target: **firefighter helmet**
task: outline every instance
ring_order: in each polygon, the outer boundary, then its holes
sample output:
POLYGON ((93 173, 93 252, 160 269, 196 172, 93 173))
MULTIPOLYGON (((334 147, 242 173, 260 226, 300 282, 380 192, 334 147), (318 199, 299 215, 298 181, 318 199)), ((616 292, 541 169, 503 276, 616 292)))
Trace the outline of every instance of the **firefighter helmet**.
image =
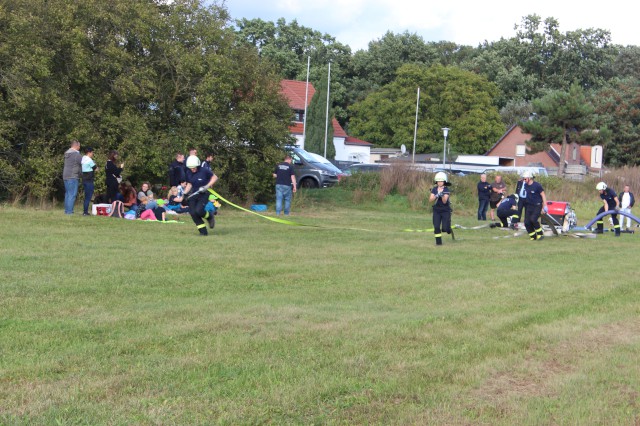
POLYGON ((437 172, 434 178, 434 183, 436 183, 440 181, 447 183, 448 181, 447 176, 445 172, 437 172))
POLYGON ((599 190, 606 190, 607 188, 607 187, 606 183, 602 182, 600 182, 596 185, 596 189, 599 190))
POLYGON ((196 156, 192 155, 188 157, 186 161, 186 167, 189 168, 195 168, 199 166, 200 166, 201 163, 199 158, 196 156))
POLYGON ((525 179, 530 179, 534 178, 534 174, 530 171, 527 170, 522 173, 522 178, 525 179))

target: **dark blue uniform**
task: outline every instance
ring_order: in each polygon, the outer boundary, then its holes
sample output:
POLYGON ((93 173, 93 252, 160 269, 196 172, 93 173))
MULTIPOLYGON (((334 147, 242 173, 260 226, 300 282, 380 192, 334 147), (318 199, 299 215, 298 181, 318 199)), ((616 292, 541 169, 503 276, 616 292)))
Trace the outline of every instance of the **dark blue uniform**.
POLYGON ((477 215, 478 220, 486 220, 486 212, 489 206, 491 191, 491 183, 479 181, 477 185, 478 196, 479 204, 477 215))
POLYGON ((518 218, 517 222, 522 221, 524 217, 523 212, 527 195, 526 190, 524 186, 524 179, 519 179, 516 185, 516 189, 515 193, 519 196, 518 205, 518 218))
POLYGON ((511 217, 512 224, 518 221, 519 217, 518 210, 518 203, 514 194, 512 194, 502 200, 498 206, 497 211, 497 215, 501 222, 504 228, 508 227, 508 218, 511 217))
POLYGON ((524 205, 526 210, 525 215, 525 226, 529 235, 531 240, 534 240, 543 238, 542 228, 539 222, 539 220, 543 206, 543 199, 541 194, 545 191, 540 183, 533 181, 529 184, 524 183, 523 187, 526 192, 527 197, 524 205))
POLYGON ((442 202, 445 195, 450 195, 449 187, 444 186, 442 191, 439 195, 437 185, 432 188, 431 193, 436 196, 436 201, 433 207, 433 218, 434 234, 437 245, 442 245, 442 232, 446 232, 447 234, 451 234, 451 211, 450 202, 448 198, 446 202, 442 202))
MULTIPOLYGON (((601 199, 606 201, 609 210, 615 210, 617 205, 616 201, 617 195, 613 189, 607 187, 600 196, 601 199)), ((611 216, 615 233, 615 237, 620 235, 620 226, 617 214, 612 214, 611 216)), ((602 233, 604 230, 603 224, 604 225, 603 219, 596 221, 598 233, 602 233)), ((602 214, 605 210, 603 206, 598 210, 598 214, 602 214)))
MULTIPOLYGON (((211 213, 206 211, 205 209, 209 196, 209 192, 207 191, 202 193, 191 196, 188 200, 190 214, 198 230, 201 235, 207 235, 208 233, 203 219, 209 219, 211 213)), ((199 188, 207 185, 213 176, 213 172, 209 169, 204 169, 200 165, 194 173, 189 168, 186 173, 186 181, 192 185, 191 193, 197 192, 199 188)))

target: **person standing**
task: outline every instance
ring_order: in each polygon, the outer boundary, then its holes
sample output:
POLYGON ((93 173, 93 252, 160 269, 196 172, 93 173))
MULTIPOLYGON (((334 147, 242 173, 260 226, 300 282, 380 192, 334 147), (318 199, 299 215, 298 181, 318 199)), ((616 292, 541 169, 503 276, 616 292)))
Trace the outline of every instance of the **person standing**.
POLYGON ((93 162, 94 150, 90 147, 85 148, 85 155, 81 158, 82 180, 84 193, 83 216, 90 216, 88 209, 94 193, 94 187, 95 171, 97 167, 94 161, 93 162))
POLYGON ((517 181, 515 194, 518 195, 518 218, 514 221, 519 222, 524 221, 523 210, 524 212, 524 207, 527 196, 526 189, 524 186, 524 179, 521 173, 520 179, 517 181))
POLYGON ((442 233, 443 231, 449 234, 453 234, 451 227, 451 209, 449 200, 450 194, 448 186, 449 185, 446 173, 442 172, 438 172, 435 176, 434 181, 435 186, 431 190, 429 201, 433 204, 433 218, 434 234, 436 245, 442 245, 442 233))
POLYGON ((290 213, 292 194, 297 191, 297 185, 294 168, 292 165, 292 158, 290 155, 286 155, 283 162, 276 165, 273 176, 276 180, 275 188, 276 198, 276 215, 280 215, 280 213, 283 209, 283 200, 284 202, 284 215, 288 216, 290 213))
POLYGON ((541 214, 548 211, 547 204, 546 195, 541 184, 535 181, 533 173, 529 171, 525 171, 523 174, 523 185, 527 195, 525 203, 525 218, 524 223, 531 240, 542 240, 544 237, 541 225, 540 226, 539 219, 541 214))
POLYGON ((207 153, 205 159, 206 160, 202 162, 201 167, 206 168, 204 169, 212 170, 211 162, 212 162, 214 157, 212 153, 207 153))
POLYGON ((79 141, 73 140, 69 149, 65 152, 64 157, 63 178, 65 189, 64 210, 65 214, 73 214, 74 205, 77 197, 79 182, 82 175, 81 166, 82 156, 79 151, 80 147, 79 141))
POLYGON ((486 212, 488 208, 490 200, 491 189, 491 185, 486 181, 486 174, 482 173, 480 177, 480 182, 478 182, 477 186, 479 205, 477 215, 478 220, 486 221, 486 212))
POLYGON ((506 184, 502 181, 502 177, 498 174, 495 178, 494 182, 491 186, 490 199, 490 213, 491 221, 495 221, 494 211, 497 207, 500 202, 504 197, 504 193, 506 189, 506 184))
MULTIPOLYGON (((619 207, 619 200, 615 192, 603 182, 599 182, 596 186, 596 188, 599 192, 603 205, 598 211, 598 215, 604 212, 612 210, 616 211, 619 207)), ((611 214, 615 236, 620 237, 620 223, 619 225, 617 214, 611 214)), ((604 222, 602 217, 596 222, 597 226, 595 233, 600 234, 604 233, 604 222)))
POLYGON ((193 189, 192 195, 188 198, 189 206, 189 211, 199 233, 201 237, 209 235, 203 219, 207 220, 210 228, 215 227, 215 215, 205 210, 206 205, 209 200, 209 192, 206 190, 215 184, 218 178, 212 171, 202 168, 199 158, 195 156, 189 156, 186 161, 186 165, 188 169, 186 174, 187 184, 186 193, 189 193, 193 189))
POLYGON ((122 180, 121 174, 124 167, 124 163, 120 163, 119 167, 115 164, 118 158, 119 153, 115 150, 111 150, 109 154, 107 161, 105 164, 105 180, 107 191, 107 197, 108 203, 112 203, 117 200, 117 195, 119 192, 119 185, 122 180))
POLYGON ((180 152, 176 152, 175 158, 172 162, 169 167, 169 178, 170 186, 172 187, 180 185, 180 182, 184 181, 186 177, 186 169, 184 164, 185 156, 180 152))
MULTIPOLYGON (((630 192, 630 186, 625 184, 623 192, 619 194, 620 207, 620 211, 625 212, 623 213, 631 214, 631 209, 634 205, 635 201, 634 194, 630 192)), ((620 227, 621 231, 624 230, 624 222, 625 218, 621 216, 620 221, 620 227)), ((627 225, 626 227, 628 231, 631 227, 631 219, 627 216, 627 225)))

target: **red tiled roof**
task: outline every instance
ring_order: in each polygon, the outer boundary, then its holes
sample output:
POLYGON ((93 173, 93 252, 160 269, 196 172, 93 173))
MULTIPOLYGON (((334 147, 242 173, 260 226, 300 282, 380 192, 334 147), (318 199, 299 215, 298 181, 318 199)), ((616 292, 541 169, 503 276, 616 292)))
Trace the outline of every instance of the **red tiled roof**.
MULTIPOLYGON (((290 109, 298 110, 305 110, 306 82, 290 80, 281 80, 281 92, 289 102, 290 109)), ((307 107, 310 103, 312 98, 315 93, 315 89, 311 83, 309 83, 308 90, 307 107)))
POLYGON ((297 134, 302 135, 304 132, 304 124, 301 122, 293 122, 293 124, 289 126, 289 132, 292 134, 297 134))
POLYGON ((345 144, 352 145, 372 146, 373 145, 372 143, 361 140, 354 137, 348 136, 345 141, 345 144))

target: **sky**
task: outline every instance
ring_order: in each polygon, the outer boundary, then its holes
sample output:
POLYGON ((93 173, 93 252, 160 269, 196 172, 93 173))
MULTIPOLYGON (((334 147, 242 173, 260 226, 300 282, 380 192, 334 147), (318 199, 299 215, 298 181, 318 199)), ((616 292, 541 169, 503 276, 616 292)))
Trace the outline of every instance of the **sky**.
POLYGON ((610 30, 612 43, 623 45, 640 45, 637 8, 632 6, 633 2, 617 0, 601 1, 550 0, 520 1, 490 0, 486 1, 464 0, 310 0, 223 0, 233 20, 243 18, 251 19, 258 18, 267 21, 275 21, 284 17, 288 24, 295 19, 301 25, 333 36, 337 41, 350 46, 353 52, 366 48, 369 42, 381 38, 388 30, 398 34, 406 31, 420 35, 426 42, 449 41, 474 47, 485 41, 494 41, 515 36, 514 25, 521 23, 523 16, 538 14, 543 20, 551 16, 559 21, 561 32, 592 28, 610 30))

